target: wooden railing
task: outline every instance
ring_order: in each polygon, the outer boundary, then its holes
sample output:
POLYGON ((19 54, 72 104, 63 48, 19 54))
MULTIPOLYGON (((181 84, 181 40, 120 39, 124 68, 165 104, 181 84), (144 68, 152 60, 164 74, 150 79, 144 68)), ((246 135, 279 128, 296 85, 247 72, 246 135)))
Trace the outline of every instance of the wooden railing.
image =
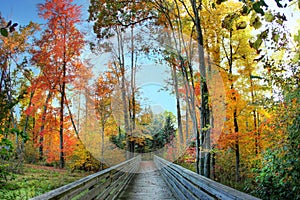
POLYGON ((249 195, 229 187, 197 174, 178 165, 172 163, 161 158, 157 156, 154 156, 154 161, 161 173, 161 174, 177 199, 184 200, 184 199, 193 200, 199 200, 197 199, 206 200, 213 200, 217 199, 228 200, 258 200, 258 198, 249 195))
POLYGON ((47 200, 62 199, 69 200, 73 199, 76 200, 81 199, 85 200, 96 199, 115 199, 119 195, 122 190, 129 182, 133 176, 136 171, 137 173, 141 159, 141 155, 131 159, 117 165, 104 170, 86 177, 74 182, 51 191, 36 197, 31 200, 47 200))

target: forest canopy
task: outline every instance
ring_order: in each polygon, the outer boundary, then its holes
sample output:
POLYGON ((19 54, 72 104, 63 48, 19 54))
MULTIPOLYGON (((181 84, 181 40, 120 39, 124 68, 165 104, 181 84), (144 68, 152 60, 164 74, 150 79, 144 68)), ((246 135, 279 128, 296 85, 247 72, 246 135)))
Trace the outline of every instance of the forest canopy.
MULTIPOLYGON (((299 0, 240 1, 230 0, 157 0, 141 1, 91 0, 89 5, 81 6, 72 0, 46 0, 37 5, 38 16, 46 23, 40 24, 33 21, 26 24, 20 24, 13 19, 6 19, 0 15, 0 176, 0 181, 6 181, 15 173, 22 170, 22 163, 36 163, 66 168, 98 171, 140 154, 151 157, 154 153, 194 171, 197 173, 263 199, 300 199, 300 142, 299 109, 300 57, 299 0), (162 109, 156 113, 150 100, 146 99, 142 89, 145 84, 154 84, 162 86, 158 94, 166 93, 173 98, 174 111, 164 109, 163 103, 159 104, 162 109), (151 73, 142 72, 151 65, 151 73)), ((154 100, 158 102, 167 102, 162 95, 154 100)))

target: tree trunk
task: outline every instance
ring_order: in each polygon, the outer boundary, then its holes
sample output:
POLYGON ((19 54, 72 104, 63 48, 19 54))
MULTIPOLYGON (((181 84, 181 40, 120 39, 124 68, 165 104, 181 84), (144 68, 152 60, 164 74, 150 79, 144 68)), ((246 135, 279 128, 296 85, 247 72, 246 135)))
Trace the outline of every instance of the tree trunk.
POLYGON ((236 182, 238 182, 240 178, 239 172, 240 160, 239 143, 239 137, 238 132, 239 130, 237 118, 237 110, 235 107, 234 114, 234 129, 236 136, 235 143, 235 147, 236 163, 236 182))
MULTIPOLYGON (((186 100, 188 108, 192 122, 193 126, 193 133, 195 134, 196 140, 196 171, 199 175, 200 171, 199 165, 200 161, 200 145, 200 139, 199 135, 200 135, 198 128, 198 123, 196 113, 195 96, 194 89, 194 85, 192 80, 192 89, 189 84, 189 79, 187 71, 183 63, 184 63, 181 59, 181 71, 183 75, 184 85, 186 92, 186 100)), ((192 72, 189 73, 192 75, 192 72)))
MULTIPOLYGON (((136 90, 135 82, 136 70, 136 63, 134 57, 135 50, 134 45, 134 27, 132 24, 131 29, 131 82, 130 80, 131 88, 131 102, 129 106, 129 109, 130 107, 129 113, 131 113, 130 120, 131 118, 131 133, 135 130, 135 126, 136 110, 135 89, 136 90)), ((135 145, 134 143, 132 144, 131 142, 130 148, 131 155, 129 156, 132 157, 134 156, 135 147, 134 149, 135 145)))
MULTIPOLYGON (((189 114, 188 105, 185 106, 187 106, 186 109, 186 117, 185 115, 186 119, 186 124, 185 131, 186 133, 185 132, 186 146, 190 145, 189 144, 189 138, 190 140, 189 133, 189 114)), ((187 101, 186 103, 188 103, 187 101)))
POLYGON ((216 170, 216 154, 214 150, 215 150, 215 148, 213 144, 212 151, 212 157, 211 155, 212 159, 212 171, 211 178, 212 180, 216 180, 216 172, 215 174, 216 170))
MULTIPOLYGON (((258 153, 258 136, 259 132, 258 134, 257 119, 257 113, 255 107, 252 112, 253 116, 254 133, 255 135, 255 154, 257 157, 258 153)), ((255 99, 254 92, 254 87, 251 73, 250 75, 250 79, 251 95, 251 103, 253 107, 254 103, 254 97, 255 99)))
MULTIPOLYGON (((205 140, 206 142, 206 146, 205 146, 207 151, 205 155, 205 158, 201 159, 205 163, 201 163, 200 166, 203 166, 205 169, 199 171, 203 172, 202 176, 203 175, 204 175, 209 178, 210 174, 210 154, 209 152, 211 148, 210 145, 210 130, 209 125, 210 111, 208 103, 209 93, 207 85, 206 74, 206 69, 204 57, 203 35, 202 33, 201 22, 198 8, 202 6, 202 1, 200 0, 199 5, 197 5, 197 1, 195 0, 190 0, 192 7, 192 8, 194 15, 194 21, 197 33, 198 52, 199 64, 199 69, 201 77, 201 97, 202 101, 201 106, 201 134, 200 139, 197 139, 197 142, 199 142, 198 146, 203 148, 203 144, 205 140), (203 173, 205 172, 206 174, 203 173)), ((201 152, 198 154, 197 155, 202 157, 201 152)))
POLYGON ((234 132, 236 135, 234 147, 235 149, 235 156, 236 160, 235 164, 236 169, 235 176, 236 182, 238 182, 240 177, 239 174, 240 161, 239 142, 239 135, 238 131, 239 131, 237 111, 237 102, 236 95, 234 90, 233 77, 233 55, 232 36, 232 30, 230 30, 230 36, 229 34, 230 40, 230 46, 229 44, 230 50, 230 57, 228 61, 229 67, 229 81, 231 84, 230 88, 232 91, 232 101, 234 102, 235 108, 234 106, 233 117, 234 132))
POLYGON ((104 148, 105 150, 104 145, 104 135, 105 123, 102 119, 101 135, 101 158, 100 163, 101 161, 101 170, 103 170, 104 166, 104 148))
POLYGON ((79 133, 74 120, 73 115, 70 108, 66 95, 65 98, 67 108, 70 118, 72 125, 76 135, 77 139, 80 140, 79 135, 79 133))
POLYGON ((60 129, 59 133, 60 141, 60 168, 64 168, 65 164, 64 151, 64 137, 63 139, 64 133, 64 115, 65 93, 66 79, 65 81, 66 75, 66 64, 64 61, 63 66, 63 73, 61 89, 61 93, 60 110, 60 129))
POLYGON ((46 117, 48 105, 49 102, 52 97, 52 92, 49 91, 48 96, 47 94, 46 100, 43 106, 42 123, 40 128, 39 139, 39 160, 42 161, 44 156, 43 146, 44 138, 44 132, 46 120, 46 117))
POLYGON ((129 142, 130 130, 129 109, 127 97, 126 86, 126 76, 125 78, 126 72, 125 67, 124 48, 124 44, 122 32, 120 27, 116 27, 115 32, 116 30, 117 44, 117 48, 115 56, 117 60, 115 63, 115 67, 119 70, 121 75, 120 86, 123 111, 124 122, 125 128, 125 132, 126 138, 125 136, 126 144, 126 148, 125 146, 126 154, 126 159, 130 159, 130 144, 129 142))
POLYGON ((80 114, 81 106, 81 91, 80 89, 78 96, 78 105, 77 120, 77 126, 78 136, 80 131, 81 130, 80 125, 80 116, 81 112, 80 114))
POLYGON ((184 143, 182 127, 181 113, 180 98, 178 90, 178 82, 176 70, 176 66, 174 65, 173 65, 171 71, 172 69, 172 75, 174 86, 175 93, 176 97, 176 101, 177 117, 178 131, 180 143, 181 146, 184 143))
POLYGON ((202 163, 200 164, 204 166, 203 167, 201 171, 203 171, 204 172, 200 174, 203 175, 206 177, 210 178, 210 152, 211 148, 210 133, 210 126, 209 128, 210 122, 210 110, 208 107, 208 103, 209 99, 208 94, 208 88, 206 82, 204 82, 201 89, 202 89, 202 94, 206 94, 204 95, 202 95, 201 110, 201 128, 202 128, 201 132, 202 142, 201 144, 203 148, 204 152, 203 158, 201 158, 202 163))

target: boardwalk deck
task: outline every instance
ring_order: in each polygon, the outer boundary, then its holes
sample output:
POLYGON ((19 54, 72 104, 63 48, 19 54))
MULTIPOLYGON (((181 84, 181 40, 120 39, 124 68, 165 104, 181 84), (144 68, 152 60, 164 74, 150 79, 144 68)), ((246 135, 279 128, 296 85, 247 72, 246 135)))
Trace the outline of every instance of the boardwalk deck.
POLYGON ((164 181, 156 167, 153 161, 142 161, 140 165, 140 168, 137 174, 133 177, 132 182, 128 184, 128 185, 122 193, 119 198, 119 200, 171 200, 175 199, 170 190, 164 181))

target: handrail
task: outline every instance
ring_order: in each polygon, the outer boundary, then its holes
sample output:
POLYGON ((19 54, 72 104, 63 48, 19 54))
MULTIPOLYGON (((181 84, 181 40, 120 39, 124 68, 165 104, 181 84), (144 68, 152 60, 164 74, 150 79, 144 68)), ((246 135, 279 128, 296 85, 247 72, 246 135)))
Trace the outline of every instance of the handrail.
POLYGON ((73 199, 82 199, 86 200, 91 199, 116 199, 122 190, 129 182, 133 176, 137 171, 141 160, 141 156, 138 156, 131 159, 109 168, 99 172, 95 173, 76 181, 33 198, 30 200, 51 200, 64 199, 68 200, 73 199))
POLYGON ((198 200, 198 199, 205 200, 213 200, 217 199, 228 200, 258 200, 258 198, 252 196, 229 187, 221 184, 198 174, 182 167, 178 165, 172 163, 157 156, 154 156, 154 161, 161 173, 166 182, 170 188, 173 192, 176 198, 182 200, 186 199, 191 200, 193 199, 198 200))

